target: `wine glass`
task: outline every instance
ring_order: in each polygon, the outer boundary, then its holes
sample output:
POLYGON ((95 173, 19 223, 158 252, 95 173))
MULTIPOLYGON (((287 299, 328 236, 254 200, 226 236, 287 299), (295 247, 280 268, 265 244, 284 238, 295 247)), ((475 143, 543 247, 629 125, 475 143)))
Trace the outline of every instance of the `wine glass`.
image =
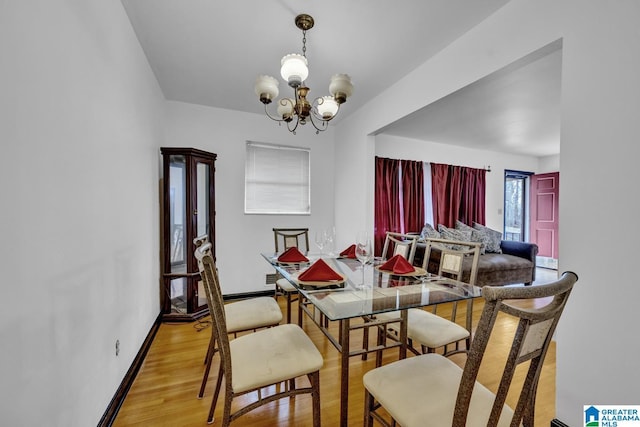
POLYGON ((334 247, 335 237, 335 227, 330 228, 332 229, 327 229, 326 232, 326 241, 325 246, 328 252, 329 256, 333 256, 335 253, 334 254, 335 245, 334 247))
POLYGON ((325 245, 327 242, 327 238, 326 231, 324 230, 322 231, 316 231, 315 236, 315 242, 319 249, 320 249, 320 253, 323 254, 323 249, 325 245))
POLYGON ((369 238, 368 233, 364 232, 359 232, 356 241, 356 257, 362 265, 362 282, 361 286, 364 287, 365 285, 365 266, 373 259, 373 255, 371 242, 369 238))

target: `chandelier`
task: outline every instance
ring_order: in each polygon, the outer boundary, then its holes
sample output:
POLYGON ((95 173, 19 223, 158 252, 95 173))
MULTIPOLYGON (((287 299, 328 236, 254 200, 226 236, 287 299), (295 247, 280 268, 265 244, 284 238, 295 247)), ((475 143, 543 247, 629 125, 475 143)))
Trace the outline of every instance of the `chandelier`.
POLYGON ((281 76, 293 90, 293 98, 284 97, 277 101, 277 107, 275 115, 269 112, 267 107, 279 94, 278 86, 279 82, 274 77, 263 75, 257 77, 254 89, 256 94, 264 105, 266 115, 273 120, 280 123, 285 122, 289 131, 295 134, 298 126, 310 122, 316 130, 316 134, 327 129, 329 123, 337 114, 340 106, 354 92, 350 77, 346 74, 336 74, 330 79, 329 91, 330 95, 316 98, 311 103, 307 99, 307 95, 310 90, 304 83, 309 73, 306 55, 306 31, 314 27, 314 21, 312 17, 306 14, 300 14, 295 19, 295 24, 302 32, 302 55, 296 54, 288 54, 281 59, 281 76))

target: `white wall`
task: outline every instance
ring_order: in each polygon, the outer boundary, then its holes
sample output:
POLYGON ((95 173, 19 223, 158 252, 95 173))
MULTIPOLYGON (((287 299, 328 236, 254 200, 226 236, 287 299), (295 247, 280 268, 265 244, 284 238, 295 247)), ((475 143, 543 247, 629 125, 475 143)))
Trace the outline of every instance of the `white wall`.
POLYGON ((486 174, 486 225, 491 228, 502 231, 504 220, 503 216, 504 202, 504 173, 505 169, 533 172, 537 172, 538 160, 534 157, 513 155, 431 142, 415 140, 387 135, 378 135, 375 142, 376 156, 456 165, 474 168, 485 168, 491 165, 491 172, 486 174))
POLYGON ((557 343, 557 415, 570 425, 582 425, 582 405, 597 404, 638 404, 640 393, 640 370, 636 369, 640 343, 635 329, 639 323, 638 304, 640 300, 637 265, 637 243, 640 237, 640 228, 635 225, 638 214, 637 160, 640 155, 639 137, 640 133, 640 86, 637 79, 640 74, 640 2, 629 0, 611 2, 564 0, 563 5, 564 44, 563 49, 561 158, 560 268, 574 270, 580 278, 559 329, 557 343))
POLYGON ((158 314, 158 201, 156 153, 160 138, 162 96, 120 2, 34 1, 0 1, 0 139, 4 153, 0 177, 2 208, 0 227, 3 245, 1 260, 3 305, 0 326, 2 361, 0 368, 0 425, 91 426, 98 422, 158 314), (115 339, 121 340, 121 355, 115 356, 115 339))
POLYGON ((261 291, 274 288, 265 286, 265 274, 275 272, 259 254, 275 250, 272 227, 308 227, 310 231, 310 242, 313 250, 318 250, 313 241, 315 231, 333 226, 334 198, 334 159, 333 128, 317 135, 310 125, 298 129, 295 136, 262 114, 250 114, 177 102, 167 102, 165 122, 166 132, 164 144, 168 146, 188 146, 216 153, 216 223, 217 265, 220 270, 221 285, 225 294, 261 291), (247 140, 284 145, 311 148, 311 215, 244 215, 244 187, 245 145, 247 140))
POLYGON ((560 155, 554 155, 542 157, 538 159, 538 168, 537 173, 547 173, 556 172, 560 171, 560 155))
MULTIPOLYGON (((640 391, 640 371, 634 369, 640 344, 633 333, 633 327, 638 323, 637 304, 640 294, 635 267, 636 245, 640 232, 633 224, 637 213, 635 164, 640 151, 638 145, 640 106, 640 88, 637 77, 640 73, 640 25, 640 2, 629 0, 611 2, 568 0, 512 0, 500 10, 366 105, 346 118, 336 130, 336 221, 338 229, 352 227, 359 217, 372 226, 373 185, 369 183, 374 156, 372 134, 386 125, 558 39, 563 38, 562 112, 561 152, 558 160, 561 173, 560 238, 560 270, 574 270, 580 278, 560 325, 557 336, 557 418, 571 426, 583 424, 583 404, 636 404, 640 391), (345 211, 338 209, 353 196, 361 209, 345 211), (346 186, 355 183, 369 189, 364 195, 346 186)), ((555 159, 542 159, 540 169, 555 169, 555 159)))

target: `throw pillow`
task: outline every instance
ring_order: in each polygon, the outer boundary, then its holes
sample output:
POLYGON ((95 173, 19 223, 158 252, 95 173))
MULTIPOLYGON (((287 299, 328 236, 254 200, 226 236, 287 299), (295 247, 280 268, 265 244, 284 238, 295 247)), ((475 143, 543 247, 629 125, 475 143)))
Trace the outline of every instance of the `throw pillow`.
POLYGON ((480 255, 485 254, 489 238, 485 234, 462 222, 458 220, 456 221, 455 230, 471 231, 471 237, 470 242, 476 242, 481 244, 480 249, 480 255))
POLYGON ((473 228, 479 231, 484 235, 487 240, 486 252, 493 253, 503 253, 500 246, 502 238, 502 233, 498 231, 489 228, 483 225, 473 222, 473 228))
MULTIPOLYGON (((438 230, 442 238, 448 240, 462 241, 467 242, 471 241, 471 232, 463 230, 458 230, 444 226, 441 224, 438 225, 438 230)), ((450 245, 444 245, 453 250, 467 250, 469 246, 457 245, 452 244, 450 245)))
POLYGON ((440 233, 433 228, 429 223, 425 223, 423 228, 421 232, 419 240, 424 241, 428 238, 441 238, 440 233))

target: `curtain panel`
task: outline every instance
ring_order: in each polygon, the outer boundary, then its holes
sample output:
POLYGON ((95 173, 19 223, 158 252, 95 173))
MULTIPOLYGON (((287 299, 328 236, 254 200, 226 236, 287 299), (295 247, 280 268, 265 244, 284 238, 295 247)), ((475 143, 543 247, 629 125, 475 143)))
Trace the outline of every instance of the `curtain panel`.
POLYGON ((424 224, 425 217, 424 190, 424 175, 423 162, 417 161, 401 160, 402 177, 403 223, 402 232, 406 233, 411 232, 420 232, 424 224))
POLYGON ((375 179, 374 222, 374 255, 380 256, 387 231, 395 231, 400 229, 400 208, 399 197, 400 193, 399 182, 399 174, 400 160, 383 158, 375 157, 375 179))
POLYGON ((376 157, 375 192, 375 215, 374 252, 377 257, 381 254, 387 232, 420 232, 424 223, 424 171, 423 162, 407 160, 400 160, 376 157))
POLYGON ((485 204, 486 170, 451 165, 431 163, 434 228, 438 224, 453 228, 457 219, 471 226, 473 222, 485 224, 485 204))
POLYGON ((483 225, 486 223, 485 212, 486 170, 482 169, 468 168, 464 168, 462 191, 462 201, 458 219, 466 224, 471 225, 475 222, 483 225))

